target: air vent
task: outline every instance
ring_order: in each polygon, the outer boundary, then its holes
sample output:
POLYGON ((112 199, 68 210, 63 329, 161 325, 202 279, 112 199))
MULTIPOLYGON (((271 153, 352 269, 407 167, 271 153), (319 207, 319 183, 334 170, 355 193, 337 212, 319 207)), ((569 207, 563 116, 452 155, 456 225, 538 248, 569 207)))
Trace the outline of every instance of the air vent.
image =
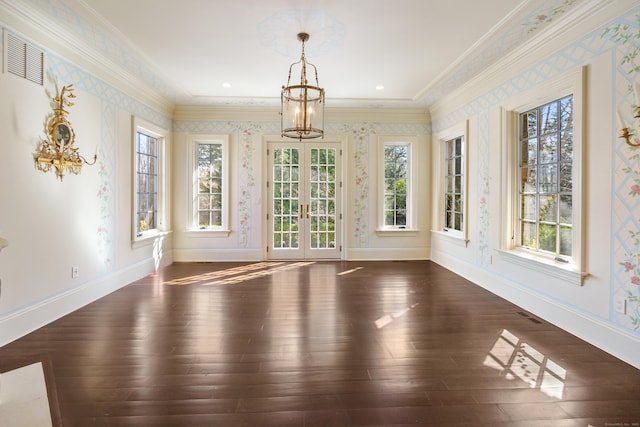
POLYGON ((7 53, 7 71, 18 76, 43 86, 44 64, 44 53, 40 50, 12 34, 8 34, 7 53))

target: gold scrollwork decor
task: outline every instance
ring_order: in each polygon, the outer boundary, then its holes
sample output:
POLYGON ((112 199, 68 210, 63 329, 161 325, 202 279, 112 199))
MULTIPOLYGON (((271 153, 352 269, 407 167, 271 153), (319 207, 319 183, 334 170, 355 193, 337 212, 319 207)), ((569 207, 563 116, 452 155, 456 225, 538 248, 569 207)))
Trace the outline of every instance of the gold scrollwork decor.
POLYGON ((97 159, 97 152, 94 154, 93 161, 89 162, 82 156, 78 152, 78 148, 74 146, 75 142, 75 133, 70 123, 67 118, 68 112, 64 107, 70 107, 75 104, 70 100, 75 98, 72 85, 63 86, 57 97, 52 98, 52 103, 54 107, 53 115, 49 120, 47 126, 47 139, 42 139, 34 156, 36 167, 43 172, 48 172, 53 169, 60 180, 62 180, 66 170, 74 174, 79 174, 84 164, 92 165, 96 163, 97 159))

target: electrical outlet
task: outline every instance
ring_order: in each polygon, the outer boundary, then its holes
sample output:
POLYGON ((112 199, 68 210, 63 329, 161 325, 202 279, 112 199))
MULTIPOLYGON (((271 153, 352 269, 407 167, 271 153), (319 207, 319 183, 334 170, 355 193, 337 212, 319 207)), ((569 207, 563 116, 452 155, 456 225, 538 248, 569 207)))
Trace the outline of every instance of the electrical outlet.
POLYGON ((615 311, 618 313, 622 314, 626 314, 626 300, 625 296, 616 296, 614 300, 615 311))
POLYGON ((72 278, 78 278, 79 276, 79 267, 75 266, 73 267, 72 268, 72 278))

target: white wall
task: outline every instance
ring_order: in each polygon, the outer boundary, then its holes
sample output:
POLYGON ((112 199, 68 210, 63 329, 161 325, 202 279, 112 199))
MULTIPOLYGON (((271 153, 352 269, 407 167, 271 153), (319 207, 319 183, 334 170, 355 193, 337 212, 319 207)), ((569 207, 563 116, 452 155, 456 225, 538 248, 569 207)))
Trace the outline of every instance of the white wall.
MULTIPOLYGON (((212 107, 177 107, 174 116, 174 216, 174 256, 177 261, 257 260, 266 259, 267 236, 264 226, 266 196, 265 161, 267 141, 280 140, 278 113, 277 109, 231 110, 212 107), (230 233, 219 235, 192 231, 187 212, 191 184, 188 171, 188 142, 191 135, 224 134, 230 137, 230 233)), ((342 143, 343 155, 343 246, 342 259, 372 260, 377 259, 429 259, 430 221, 430 175, 427 167, 430 162, 428 114, 424 111, 383 111, 377 110, 345 111, 327 110, 325 141, 342 143), (378 224, 379 176, 378 137, 383 135, 416 138, 414 182, 416 189, 414 200, 417 232, 406 236, 381 236, 376 230, 378 224)))
MULTIPOLYGON (((630 191, 631 185, 639 179, 637 149, 631 149, 617 136, 618 130, 614 119, 617 106, 629 112, 633 98, 628 90, 630 81, 640 82, 639 73, 623 66, 623 56, 639 46, 634 42, 615 42, 604 31, 621 23, 637 23, 640 7, 627 12, 632 2, 615 2, 600 8, 586 9, 558 27, 555 33, 541 35, 516 52, 506 55, 501 62, 457 91, 442 99, 432 110, 434 133, 467 119, 469 123, 469 211, 469 243, 467 247, 456 245, 436 232, 432 239, 432 259, 484 287, 640 368, 640 330, 637 294, 639 287, 632 283, 633 270, 625 277, 621 264, 640 251, 637 241, 629 237, 630 232, 638 232, 640 209, 637 196, 630 191), (543 94, 545 86, 554 84, 565 75, 584 71, 583 172, 583 269, 588 275, 581 286, 550 275, 541 268, 530 268, 510 262, 499 251, 505 247, 506 174, 504 166, 506 154, 501 110, 527 96, 535 100, 543 94), (627 299, 628 309, 626 315, 615 311, 614 298, 618 295, 627 299)), ((438 159, 434 157, 433 169, 438 159)))
MULTIPOLYGON (((624 56, 638 51, 637 37, 615 41, 603 31, 622 23, 636 29, 640 10, 633 0, 583 1, 574 15, 553 17, 557 23, 516 52, 505 52, 502 62, 446 95, 432 108, 431 115, 417 111, 327 111, 328 134, 345 141, 345 192, 344 259, 431 259, 640 368, 639 306, 630 303, 627 315, 615 312, 613 300, 621 296, 632 302, 640 270, 624 267, 640 250, 631 234, 640 228, 640 199, 631 187, 640 177, 637 154, 616 137, 615 108, 623 108, 627 116, 633 97, 627 88, 630 82, 639 81, 638 73, 622 63, 624 56), (496 252, 501 247, 502 181, 499 108, 523 92, 586 65, 585 190, 585 270, 590 274, 581 287, 503 261, 496 252), (382 237, 377 234, 377 139, 378 135, 417 135, 421 165, 417 179, 424 187, 417 197, 418 233, 410 237, 382 237), (431 135, 468 120, 469 134, 469 245, 458 245, 430 231, 435 215, 430 207, 439 194, 431 189, 430 169, 438 166, 429 148, 431 135)), ((77 43, 67 43, 69 33, 56 33, 66 26, 44 26, 32 17, 55 11, 56 4, 6 3, 0 8, 0 26, 25 38, 46 52, 48 79, 43 87, 0 73, 0 128, 5 132, 0 140, 0 235, 10 242, 0 254, 0 345, 11 341, 170 262, 178 260, 262 259, 265 240, 262 220, 264 209, 263 136, 277 134, 279 122, 275 111, 245 111, 187 108, 175 108, 162 94, 77 43), (131 142, 133 114, 172 132, 169 136, 171 221, 173 232, 161 245, 133 246, 131 242, 131 142), (226 237, 191 239, 186 232, 186 142, 189 134, 228 133, 231 143, 231 233, 226 237), (99 164, 85 167, 79 176, 67 176, 62 183, 33 167, 33 153, 51 109, 49 92, 63 84, 74 84, 78 98, 68 117, 75 128, 80 152, 90 156, 99 142, 99 164), (79 266, 80 278, 71 279, 71 266, 79 266)))
MULTIPOLYGON (((29 25, 7 9, 0 11, 0 27, 43 51, 45 55, 46 78, 43 87, 7 72, 0 73, 0 128, 4 131, 0 143, 0 235, 10 243, 0 254, 0 346, 11 341, 127 284, 172 261, 170 238, 163 241, 161 250, 152 244, 134 249, 132 245, 131 221, 132 181, 132 115, 139 115, 171 130, 165 106, 150 104, 147 98, 116 79, 102 80, 96 76, 107 74, 103 66, 81 57, 72 49, 60 46, 57 40, 29 25), (45 138, 47 122, 52 113, 51 99, 63 85, 74 85, 75 105, 68 108, 68 119, 74 129, 80 154, 90 159, 98 147, 98 164, 84 166, 80 175, 67 174, 61 182, 53 172, 43 173, 34 167, 34 154, 41 138, 45 138), (79 267, 79 277, 72 278, 71 267, 79 267)), ((170 132, 168 143, 171 150, 170 132)))
MULTIPOLYGON (((20 337, 163 266, 176 260, 263 260, 266 238, 263 223, 264 177, 262 171, 265 135, 277 135, 279 123, 277 112, 235 111, 232 116, 208 109, 178 108, 172 121, 174 106, 144 85, 131 84, 134 80, 98 55, 64 43, 56 25, 47 26, 46 31, 29 20, 42 11, 31 10, 26 3, 23 9, 12 6, 0 10, 0 26, 45 52, 47 81, 40 86, 6 73, 0 74, 0 89, 5 97, 0 108, 0 126, 6 133, 0 142, 0 201, 0 235, 10 242, 0 255, 0 345, 20 337), (201 133, 225 133, 231 137, 231 233, 223 238, 190 238, 185 206, 187 202, 186 146, 187 135, 201 133), (168 131, 167 145, 169 185, 167 189, 169 234, 164 239, 141 245, 132 243, 132 116, 139 117, 168 131), (46 120, 51 112, 50 99, 62 85, 73 84, 77 97, 68 117, 76 132, 76 142, 82 154, 90 158, 98 144, 98 164, 84 167, 80 176, 67 176, 61 183, 52 173, 46 174, 34 169, 33 158, 38 139, 45 136, 46 120), (79 267, 79 278, 71 278, 71 267, 79 267)), ((429 255, 429 173, 423 166, 429 164, 429 126, 426 111, 329 111, 327 115, 328 134, 342 142, 344 151, 344 240, 343 259, 427 259, 429 255), (417 138, 416 159, 418 165, 414 179, 418 188, 415 199, 418 232, 409 237, 379 237, 375 232, 377 223, 378 135, 406 135, 417 138)))

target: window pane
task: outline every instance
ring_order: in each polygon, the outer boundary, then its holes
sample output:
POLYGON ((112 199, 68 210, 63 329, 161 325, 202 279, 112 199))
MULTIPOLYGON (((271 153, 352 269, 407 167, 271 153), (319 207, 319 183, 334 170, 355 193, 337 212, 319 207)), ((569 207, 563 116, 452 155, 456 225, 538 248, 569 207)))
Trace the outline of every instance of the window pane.
POLYGON ((222 212, 219 210, 214 210, 212 213, 211 217, 212 215, 211 225, 214 226, 221 226, 222 224, 222 212))
POLYGON ((539 168, 539 193, 557 193, 557 167, 556 163, 551 165, 541 165, 539 168))
POLYGON ((222 175, 222 144, 216 143, 196 143, 196 159, 198 167, 198 183, 197 190, 198 202, 196 215, 199 222, 199 227, 208 227, 221 225, 222 200, 224 179, 222 175))
POLYGON ((548 224, 540 224, 540 236, 539 234, 540 249, 546 251, 556 253, 556 242, 557 244, 556 234, 557 226, 548 224))
POLYGON ((572 164, 568 162, 560 163, 560 187, 559 191, 563 193, 570 192, 572 191, 572 164))
POLYGON ((210 201, 209 196, 205 195, 204 196, 200 195, 199 197, 198 195, 198 204, 199 210, 208 210, 210 207, 210 201))
POLYGON ((551 135, 546 135, 541 138, 539 159, 538 162, 543 164, 557 161, 557 135, 553 134, 549 134, 551 135))
POLYGON ((210 226, 210 218, 209 213, 204 211, 200 211, 198 214, 199 222, 198 222, 200 227, 205 227, 210 226))
POLYGON ((541 250, 561 255, 570 255, 572 244, 572 196, 573 184, 572 180, 573 142, 573 96, 570 95, 520 114, 518 146, 520 150, 519 156, 521 225, 520 245, 541 250))
POLYGON ((572 195, 561 195, 560 198, 559 212, 560 216, 559 222, 562 224, 572 224, 572 195))
POLYGON ((445 177, 445 194, 452 193, 454 192, 454 186, 453 184, 454 178, 451 174, 450 176, 445 177))
POLYGON ((560 115, 561 129, 569 128, 573 127, 573 118, 572 114, 573 110, 573 97, 569 96, 560 100, 560 115))
POLYGON ((537 169, 534 167, 530 168, 523 167, 521 170, 522 182, 521 191, 525 193, 536 192, 536 175, 537 169))
POLYGON ((536 223, 528 222, 522 222, 521 224, 522 246, 528 247, 530 248, 537 249, 537 227, 536 223))
POLYGON ((456 195, 455 197, 454 195, 454 209, 459 215, 462 211, 462 199, 460 195, 456 195))
POLYGON ((406 225, 406 208, 408 165, 408 145, 394 145, 385 145, 384 150, 385 161, 384 166, 384 209, 386 212, 384 216, 384 226, 397 226, 406 225))
POLYGON ((534 165, 537 161, 537 141, 536 137, 531 139, 525 140, 521 142, 521 165, 534 165))
POLYGON ((572 128, 562 132, 561 137, 561 161, 571 161, 573 157, 573 132, 572 128))
POLYGON ((393 195, 389 195, 385 196, 385 202, 384 206, 385 210, 388 210, 393 211, 395 207, 395 196, 393 195))
POLYGON ((464 142, 462 137, 458 137, 444 142, 445 153, 444 166, 444 227, 447 229, 462 231, 463 223, 464 197, 464 142))
POLYGON ((536 195, 528 195, 522 197, 522 219, 532 220, 536 220, 536 195))
POLYGON ((572 227, 560 227, 560 251, 559 251, 561 255, 571 256, 572 252, 572 227))
POLYGON ((547 196, 543 195, 540 195, 539 221, 544 222, 553 222, 555 225, 558 221, 557 195, 551 195, 547 196))
POLYGON ((537 112, 534 110, 521 115, 521 138, 524 139, 535 137, 537 134, 537 112))
POLYGON ((158 138, 147 135, 139 131, 136 134, 136 163, 135 180, 137 213, 136 225, 138 234, 156 228, 157 196, 158 146, 159 142, 158 138))
POLYGON ((455 141, 455 152, 456 156, 461 156, 462 154, 462 138, 457 138, 455 141))
POLYGON ((558 106, 556 102, 552 102, 554 103, 547 104, 541 107, 540 108, 541 125, 539 130, 541 134, 545 134, 557 131, 558 119, 558 106))

